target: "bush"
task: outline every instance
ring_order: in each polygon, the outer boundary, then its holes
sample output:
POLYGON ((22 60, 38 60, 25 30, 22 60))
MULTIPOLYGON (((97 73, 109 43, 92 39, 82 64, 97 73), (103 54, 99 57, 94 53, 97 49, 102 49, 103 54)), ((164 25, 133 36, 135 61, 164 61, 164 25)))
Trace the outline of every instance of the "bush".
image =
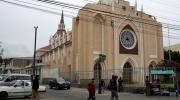
POLYGON ((173 84, 161 84, 161 88, 163 88, 168 91, 173 92, 175 92, 175 89, 173 84))

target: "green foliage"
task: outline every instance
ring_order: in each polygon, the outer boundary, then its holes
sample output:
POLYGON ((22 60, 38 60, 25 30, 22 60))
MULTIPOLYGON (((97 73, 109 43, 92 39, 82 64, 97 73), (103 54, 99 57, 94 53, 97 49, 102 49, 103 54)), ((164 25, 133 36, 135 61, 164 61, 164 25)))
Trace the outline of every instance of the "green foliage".
MULTIPOLYGON (((180 52, 178 51, 171 51, 170 49, 171 59, 171 60, 176 61, 174 62, 180 63, 180 52)), ((164 58, 165 60, 169 60, 169 51, 164 50, 164 58)))
POLYGON ((166 89, 164 90, 173 91, 174 89, 174 84, 161 84, 161 88, 166 89))

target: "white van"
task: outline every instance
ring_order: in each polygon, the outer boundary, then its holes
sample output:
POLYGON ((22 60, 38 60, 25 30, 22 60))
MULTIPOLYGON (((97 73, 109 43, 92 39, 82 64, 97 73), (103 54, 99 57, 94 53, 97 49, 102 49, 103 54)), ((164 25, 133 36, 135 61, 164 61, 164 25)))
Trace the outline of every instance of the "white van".
POLYGON ((0 82, 1 87, 2 85, 6 85, 10 82, 14 81, 15 80, 25 80, 23 81, 28 80, 30 81, 31 79, 31 75, 25 74, 6 74, 6 77, 1 81, 0 82))

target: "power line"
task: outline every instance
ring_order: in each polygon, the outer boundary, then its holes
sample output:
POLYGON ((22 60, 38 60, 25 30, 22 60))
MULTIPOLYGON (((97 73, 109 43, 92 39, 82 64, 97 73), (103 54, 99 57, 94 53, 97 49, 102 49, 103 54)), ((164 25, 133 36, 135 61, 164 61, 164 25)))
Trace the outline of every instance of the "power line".
MULTIPOLYGON (((42 5, 33 4, 33 5, 42 6, 42 5)), ((36 9, 41 10, 43 9, 36 8, 36 9)), ((19 1, 20 2, 19 0, 15 0, 15 1, 19 1)), ((50 12, 50 13, 54 13, 55 12, 50 12)), ((22 3, 26 3, 28 2, 24 2, 22 3)), ((47 11, 46 9, 45 13, 47 11)), ((31 2, 30 4, 32 4, 31 2)), ((44 5, 43 7, 45 7, 44 5)), ((22 2, 22 1, 21 0, 21 2, 22 2)), ((10 3, 10 2, 9 1, 9 3, 10 3)), ((23 6, 24 6, 24 5, 23 4, 23 6)), ((46 8, 47 8, 47 7, 46 6, 46 8)), ((49 8, 49 7, 48 6, 48 8, 49 8)), ((52 8, 51 7, 51 9, 52 9, 52 8)), ((56 8, 56 10, 57 10, 57 9, 56 8)), ((55 14, 56 14, 57 13, 55 13, 55 14)))
MULTIPOLYGON (((38 1, 52 5, 54 5, 66 7, 74 9, 83 10, 81 11, 86 11, 94 13, 98 13, 99 12, 103 15, 104 15, 116 18, 124 19, 128 19, 133 21, 136 22, 147 24, 157 26, 157 24, 153 24, 149 23, 146 22, 148 21, 152 21, 153 20, 149 20, 141 18, 143 20, 145 20, 143 21, 140 21, 135 19, 140 19, 140 18, 130 16, 128 17, 125 15, 117 14, 105 11, 95 9, 91 8, 83 7, 83 9, 80 8, 80 6, 78 6, 71 4, 61 2, 52 0, 35 0, 38 1), (145 23, 144 21, 145 21, 146 21, 145 23)), ((173 25, 171 24, 165 23, 161 23, 165 25, 162 27, 167 28, 169 28, 175 30, 180 30, 180 28, 176 28, 172 27, 176 25, 171 26, 173 25), (166 26, 169 25, 168 27, 166 26)))
MULTIPOLYGON (((169 9, 167 9, 166 12, 170 15, 171 14, 176 15, 180 15, 180 13, 178 12, 174 12, 169 9)), ((156 12, 158 13, 163 11, 161 10, 165 10, 164 9, 160 8, 162 9, 157 9, 159 10, 155 9, 152 11, 156 12)), ((149 8, 151 8, 153 6, 145 5, 149 8)), ((163 17, 161 16, 155 16, 161 18, 163 17)), ((165 19, 170 19, 168 18, 162 18, 165 19)), ((175 20, 178 22, 179 22, 179 20, 175 20)), ((172 18, 171 20, 173 21, 172 18)))
MULTIPOLYGON (((23 5, 21 4, 20 4, 9 2, 6 1, 6 3, 14 4, 20 6, 33 9, 38 10, 45 12, 54 14, 59 15, 60 13, 50 11, 38 8, 30 7, 26 5, 21 6, 23 5)), ((179 41, 180 38, 176 37, 178 36, 175 37, 170 35, 171 37, 169 38, 178 39, 179 41)), ((148 32, 153 33, 155 31, 149 30, 148 31, 148 32)), ((67 16, 65 13, 65 16, 72 18, 74 16, 67 16)), ((91 17, 93 16, 89 16, 85 15, 83 16, 91 17)), ((83 19, 83 20, 87 21, 91 21, 89 20, 83 19)), ((158 36, 161 37, 167 37, 165 36, 158 36)), ((143 33, 146 34, 148 33, 143 33)), ((151 35, 151 34, 147 34, 150 35, 151 35)), ((4 1, 6 0, 2 0, 4 1)), ((117 27, 116 25, 115 27, 117 27)), ((165 32, 164 30, 163 32, 165 32)), ((20 0, 18 0, 18 1, 19 1, 20 0)), ((141 32, 141 34, 142 34, 142 33, 141 32)), ((153 35, 154 34, 152 34, 152 35, 153 35)))
MULTIPOLYGON (((52 0, 38 0, 38 1, 48 1, 48 3, 58 4, 58 2, 54 2, 52 0)), ((74 6, 76 6, 76 5, 73 5, 71 4, 72 7, 71 8, 74 8, 74 6)), ((169 24, 169 26, 173 27, 173 25, 172 24, 169 24)), ((15 1, 23 2, 23 1, 20 1, 20 0, 15 0, 15 1)), ((33 4, 33 5, 42 6, 42 5, 33 4)), ((77 6, 77 8, 80 8, 80 6, 77 6)), ((63 4, 64 7, 65 3, 63 4)), ((27 2, 24 2, 24 3, 27 3, 27 2)), ((37 0, 34 0, 37 1, 37 0)), ((32 4, 32 3, 31 4, 32 4)), ((61 5, 62 6, 62 5, 61 5)), ((44 7, 44 6, 43 7, 44 7)), ((52 8, 51 9, 52 9, 52 8)), ((72 12, 71 12, 72 13, 72 12)), ((177 26, 177 25, 176 26, 177 26)), ((165 26, 166 27, 166 26, 165 26)), ((179 27, 180 27, 180 26, 179 27)), ((177 27, 176 28, 177 28, 177 27)))
MULTIPOLYGON (((49 7, 46 6, 33 3, 21 1, 22 0, 13 0, 15 1, 26 4, 28 4, 32 5, 46 8, 59 11, 60 9, 49 7)), ((72 13, 74 12, 71 12, 66 10, 66 12, 72 13)), ((72 15, 67 15, 70 16, 74 16, 72 15)), ((60 13, 59 12, 59 14, 60 14, 60 13)))
MULTIPOLYGON (((161 3, 156 3, 152 2, 151 5, 147 4, 146 6, 149 8, 153 8, 154 10, 153 6, 154 4, 157 5, 158 4, 159 7, 159 4, 162 4, 160 5, 162 6, 166 6, 165 7, 161 7, 158 9, 155 9, 155 11, 159 11, 158 12, 162 10, 160 9, 164 10, 164 8, 167 9, 164 11, 172 13, 173 15, 173 13, 177 15, 180 15, 180 13, 176 11, 172 12, 174 11, 170 11, 170 9, 166 8, 170 6, 165 5, 162 5, 163 4, 161 3)), ((155 0, 157 1, 159 0, 155 0)), ((175 8, 174 6, 173 8, 175 8)), ((153 0, 151 0, 151 1, 152 1, 153 0)), ((163 0, 163 2, 164 2, 164 1, 163 0)), ((180 9, 180 8, 179 7, 179 9, 180 9)))
MULTIPOLYGON (((39 8, 29 6, 21 4, 16 3, 14 2, 10 2, 5 0, 1 0, 4 2, 10 4, 19 6, 32 9, 41 11, 47 13, 55 14, 56 15, 60 15, 62 13, 52 11, 39 8)), ((73 17, 73 16, 65 14, 67 15, 65 16, 69 16, 73 17)), ((20 0, 18 0, 18 1, 19 1, 20 0)))
MULTIPOLYGON (((72 18, 73 16, 67 16, 72 18)), ((59 13, 55 13, 56 14, 59 15, 59 13)), ((88 16, 88 17, 92 17, 92 16, 88 16)), ((19 1, 19 0, 16 0, 16 1, 19 1)), ((46 6, 43 6, 43 7, 46 7, 46 6)), ((25 3, 24 1, 23 3, 25 3)), ((38 4, 37 6, 39 6, 38 4)), ((86 17, 87 15, 85 15, 86 17)), ((48 8, 50 8, 48 7, 48 8)), ((31 3, 32 4, 32 3, 31 3)), ((39 9, 39 8, 38 8, 39 9)), ((56 10, 57 10, 57 9, 56 10)), ((47 11, 47 10, 46 10, 47 11)), ((49 12, 48 12, 49 13, 49 12)), ((54 14, 54 13, 53 14, 54 14)), ((84 15, 84 14, 83 15, 84 15)))
MULTIPOLYGON (((155 0, 149 0, 152 2, 157 2, 154 4, 158 4, 157 3, 165 6, 168 7, 172 6, 172 5, 167 4, 163 1, 162 3, 161 0, 157 0, 153 1, 155 0)), ((176 6, 174 6, 173 4, 173 8, 179 8, 180 10, 180 7, 176 6)))
MULTIPOLYGON (((176 20, 168 18, 167 18, 160 16, 155 15, 156 18, 164 19, 175 22, 180 22, 180 20, 176 20)), ((96 3, 96 2, 88 0, 84 0, 86 1, 90 1, 92 3, 96 3)), ((111 5, 104 4, 102 5, 109 6, 111 5)), ((120 8, 121 10, 121 7, 117 7, 117 6, 114 8, 120 8)), ((119 4, 117 5, 121 5, 123 4, 119 4)), ((154 16, 154 15, 153 14, 153 16, 154 16)))

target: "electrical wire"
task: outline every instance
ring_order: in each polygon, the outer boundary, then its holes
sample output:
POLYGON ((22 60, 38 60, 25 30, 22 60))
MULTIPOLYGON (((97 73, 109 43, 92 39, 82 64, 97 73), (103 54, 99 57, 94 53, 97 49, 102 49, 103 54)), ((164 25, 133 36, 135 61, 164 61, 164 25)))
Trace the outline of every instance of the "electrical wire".
MULTIPOLYGON (((59 2, 52 0, 35 0, 38 1, 49 4, 53 5, 66 7, 74 9, 83 10, 81 11, 86 11, 94 13, 98 13, 98 12, 102 14, 103 15, 104 15, 116 18, 125 19, 133 20, 133 21, 142 23, 151 25, 155 25, 156 27, 156 24, 151 24, 143 21, 135 20, 138 18, 134 17, 128 17, 125 15, 117 14, 105 11, 95 9, 91 8, 83 7, 83 9, 78 8, 81 6, 77 6, 76 8, 76 5, 68 4, 69 3, 64 3, 57 1, 59 2)), ((168 28, 176 30, 180 30, 180 28, 176 28, 172 27, 176 25, 171 26, 173 25, 172 24, 164 23, 165 25, 162 27, 167 28, 168 28), (167 26, 168 25, 170 26, 167 26)), ((142 20, 149 21, 153 21, 151 20, 144 19, 142 20)))
MULTIPOLYGON (((172 5, 167 4, 163 1, 162 3, 161 0, 157 0, 153 1, 155 0, 151 0, 150 1, 155 3, 153 4, 157 4, 157 3, 165 6, 168 7, 172 6, 172 5)), ((173 9, 174 8, 176 8, 180 9, 180 7, 176 6, 173 5, 173 9)), ((177 2, 176 3, 177 5, 177 2)))
MULTIPOLYGON (((160 16, 155 15, 154 17, 162 19, 164 19, 175 22, 180 22, 180 20, 176 20, 168 18, 167 18, 160 16)), ((90 1, 90 3, 95 3, 95 2, 88 0, 84 0, 86 1, 90 1)), ((114 8, 120 8, 120 9, 122 8, 117 6, 114 8)), ((103 5, 109 6, 111 5, 104 4, 103 5)), ((121 5, 121 6, 123 5, 119 4, 117 5, 121 5)), ((148 8, 149 8, 149 7, 148 6, 148 8)), ((156 9, 156 11, 157 11, 157 10, 156 9)), ((165 23, 165 22, 164 21, 164 23, 165 23)))
MULTIPOLYGON (((10 4, 19 6, 32 9, 34 10, 38 10, 46 13, 52 13, 50 14, 60 15, 61 13, 60 12, 56 12, 52 11, 39 8, 29 6, 21 4, 16 3, 14 2, 10 2, 6 0, 2 0, 2 2, 4 2, 10 4)), ((71 17, 72 18, 74 16, 66 14, 67 17, 71 17)))
MULTIPOLYGON (((50 9, 54 9, 56 8, 52 8, 46 6, 40 5, 35 4, 22 1, 18 0, 13 0, 16 1, 28 4, 34 5, 42 7, 50 8, 50 9)), ((65 12, 73 13, 75 12, 71 12, 67 11, 65 12)), ((170 26, 174 26, 172 24, 168 24, 170 26)), ((180 27, 180 26, 175 25, 178 27, 180 27)), ((58 10, 57 8, 56 10, 58 10)), ((76 12, 76 14, 77 14, 77 13, 76 12)), ((165 25, 166 25, 166 24, 165 23, 165 25)))
MULTIPOLYGON (((15 3, 9 2, 6 1, 6 3, 14 4, 19 6, 31 8, 32 10, 32 8, 36 10, 39 10, 45 12, 54 14, 59 15, 60 13, 50 11, 38 8, 31 7, 24 5, 15 3)), ((180 38, 178 38, 176 35, 176 37, 169 35, 169 37, 174 39, 180 39, 180 38)), ((65 16, 72 18, 74 17, 72 16, 70 16, 65 14, 65 16)), ((147 30, 149 31, 147 32, 153 33, 154 31, 147 30)), ((166 36, 158 36, 161 37, 168 37, 166 36)), ((89 21, 91 20, 87 20, 85 21, 89 21)), ((89 16, 89 17, 93 17, 91 16, 89 16)), ((4 1, 6 0, 2 0, 4 1)), ((83 20, 85 20, 84 18, 83 20)), ((150 35, 149 33, 148 35, 150 35)), ((18 0, 18 1, 19 1, 20 0, 18 0)), ((44 7, 45 7, 45 6, 44 5, 44 7)), ((115 27, 116 27, 116 26, 115 25, 115 27)), ((164 31, 163 30, 163 32, 164 32, 164 31)), ((146 34, 146 33, 145 32, 145 34, 146 34)), ((88 16, 87 16, 87 17, 88 17, 88 16)))

